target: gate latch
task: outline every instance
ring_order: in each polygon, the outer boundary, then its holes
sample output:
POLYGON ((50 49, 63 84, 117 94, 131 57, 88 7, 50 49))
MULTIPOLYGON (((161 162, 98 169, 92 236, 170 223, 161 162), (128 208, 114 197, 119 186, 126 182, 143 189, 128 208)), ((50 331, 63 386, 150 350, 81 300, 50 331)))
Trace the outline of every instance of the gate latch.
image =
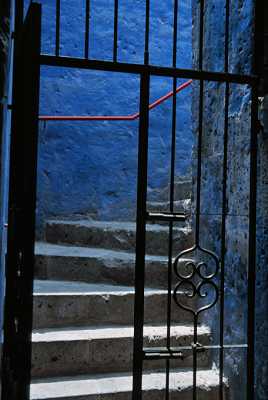
POLYGON ((198 343, 192 343, 191 346, 193 350, 193 351, 198 352, 205 352, 205 349, 203 345, 197 342, 198 343))

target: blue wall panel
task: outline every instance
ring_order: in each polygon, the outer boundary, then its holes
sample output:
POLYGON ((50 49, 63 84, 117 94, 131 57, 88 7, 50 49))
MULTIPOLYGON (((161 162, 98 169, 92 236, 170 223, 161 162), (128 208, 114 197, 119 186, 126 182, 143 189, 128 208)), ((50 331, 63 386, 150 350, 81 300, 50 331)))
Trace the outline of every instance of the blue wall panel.
MULTIPOLYGON (((39 229, 45 219, 52 216, 66 216, 88 214, 103 219, 133 219, 135 212, 137 160, 138 120, 131 122, 56 122, 40 123, 38 214, 39 229)), ((42 67, 40 113, 47 115, 127 115, 139 111, 139 76, 133 75, 47 67, 42 67)), ((170 160, 171 118, 172 101, 170 100, 150 113, 150 149, 149 184, 151 188, 158 188, 167 184, 170 160)), ((144 50, 145 1, 137 0, 131 1, 121 0, 119 4, 118 43, 118 60, 124 62, 142 63, 144 50)), ((151 5, 150 26, 150 63, 167 66, 172 65, 173 15, 173 0, 161 2, 154 0, 151 5)), ((110 0, 91 0, 90 34, 90 58, 112 61, 114 2, 110 0)), ((61 17, 61 55, 67 56, 84 57, 85 1, 62 0, 61 17)), ((178 94, 177 161, 176 159, 177 176, 184 176, 190 173, 192 141, 191 116, 191 87, 178 94)), ((180 3, 178 19, 179 31, 177 48, 178 52, 177 62, 180 67, 191 67, 192 28, 191 3, 186 1, 180 3)), ((43 37, 42 46, 43 52, 52 54, 55 49, 55 1, 43 1, 43 37)), ((151 102, 172 90, 172 79, 152 77, 151 84, 151 102)))

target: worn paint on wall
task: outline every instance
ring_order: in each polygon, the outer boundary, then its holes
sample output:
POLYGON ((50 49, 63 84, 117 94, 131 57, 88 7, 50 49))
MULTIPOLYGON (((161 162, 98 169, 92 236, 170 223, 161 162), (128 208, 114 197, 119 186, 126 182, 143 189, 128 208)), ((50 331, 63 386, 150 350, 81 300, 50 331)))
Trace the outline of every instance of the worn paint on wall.
MULTIPOLYGON (((227 185, 226 249, 225 260, 225 312, 224 316, 225 326, 224 332, 225 344, 242 344, 247 342, 247 291, 249 204, 250 122, 251 117, 250 104, 251 99, 249 90, 246 86, 231 84, 230 88, 228 158, 227 185)), ((217 83, 205 83, 204 112, 204 125, 202 155, 202 178, 201 229, 202 245, 220 255, 221 247, 221 230, 223 159, 223 145, 225 94, 225 85, 217 83)), ((268 329, 267 312, 268 297, 267 282, 267 236, 266 232, 267 186, 267 151, 266 138, 260 135, 259 151, 258 212, 257 282, 256 367, 256 399, 261 400, 267 399, 268 388, 267 373, 267 333, 268 329)), ((229 56, 230 72, 251 73, 252 52, 253 2, 249 0, 231 1, 229 56)), ((206 3, 205 19, 206 23, 205 34, 205 68, 222 72, 224 63, 224 26, 225 16, 224 1, 213 0, 206 3)), ((231 400, 244 400, 246 396, 247 351, 239 349, 224 351, 224 373, 229 378, 231 400)), ((204 314, 204 320, 212 325, 214 345, 219 343, 219 306, 204 314)), ((194 132, 198 133, 198 84, 193 89, 193 100, 194 132)), ((193 50, 198 48, 198 30, 194 28, 193 43, 193 50)), ((194 21, 198 18, 198 1, 193 1, 194 21)), ((214 362, 219 365, 219 353, 214 351, 214 362)), ((193 176, 195 181, 196 160, 194 157, 193 168, 193 176)), ((193 62, 197 63, 197 52, 193 51, 196 56, 193 62)))
POLYGON ((266 400, 268 392, 268 320, 267 316, 268 304, 268 272, 267 268, 268 262, 268 245, 267 219, 268 201, 268 160, 267 156, 268 152, 268 140, 267 133, 268 125, 259 137, 258 175, 258 189, 257 212, 257 269, 256 292, 257 303, 256 318, 257 323, 256 328, 257 341, 256 342, 256 361, 257 365, 256 384, 258 396, 256 400, 266 400))
MULTIPOLYGON (((39 227, 46 218, 53 216, 89 215, 101 219, 127 219, 135 217, 137 158, 138 120, 133 122, 112 122, 54 123, 40 124, 38 211, 39 227)), ((40 113, 54 115, 126 115, 139 111, 139 77, 124 74, 62 69, 42 68, 40 113)), ((172 107, 172 101, 170 100, 150 113, 150 131, 149 184, 150 192, 167 184, 169 177, 172 107)), ((121 0, 119 6, 118 60, 122 62, 143 63, 145 2, 140 0, 131 1, 121 0)), ((151 5, 150 32, 150 63, 165 66, 172 66, 173 15, 173 0, 162 2, 154 0, 151 5)), ((94 59, 111 60, 113 47, 113 1, 92 0, 91 5, 89 56, 94 59)), ((83 57, 84 41, 84 1, 63 0, 61 14, 61 55, 83 57)), ((177 177, 189 175, 191 166, 192 137, 191 120, 191 87, 178 94, 177 154, 176 163, 177 177)), ((178 22, 179 26, 177 64, 181 67, 190 67, 192 61, 191 48, 192 22, 190 1, 180 2, 178 22)), ((43 1, 43 52, 52 53, 55 48, 55 1, 43 1)), ((172 90, 172 79, 151 77, 151 100, 153 101, 172 90)))

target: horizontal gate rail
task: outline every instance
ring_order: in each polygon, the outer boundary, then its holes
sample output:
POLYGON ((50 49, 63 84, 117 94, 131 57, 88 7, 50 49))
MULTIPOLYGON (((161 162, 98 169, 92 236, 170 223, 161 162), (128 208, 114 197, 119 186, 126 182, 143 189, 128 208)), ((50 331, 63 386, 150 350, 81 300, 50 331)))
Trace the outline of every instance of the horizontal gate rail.
POLYGON ((255 75, 245 75, 226 72, 215 72, 202 70, 186 69, 140 64, 126 63, 97 60, 90 60, 82 58, 68 57, 48 55, 42 54, 40 57, 40 65, 49 66, 71 68, 106 71, 109 72, 128 73, 141 75, 145 73, 150 75, 168 77, 206 81, 210 81, 226 83, 253 85, 259 80, 259 77, 255 75))

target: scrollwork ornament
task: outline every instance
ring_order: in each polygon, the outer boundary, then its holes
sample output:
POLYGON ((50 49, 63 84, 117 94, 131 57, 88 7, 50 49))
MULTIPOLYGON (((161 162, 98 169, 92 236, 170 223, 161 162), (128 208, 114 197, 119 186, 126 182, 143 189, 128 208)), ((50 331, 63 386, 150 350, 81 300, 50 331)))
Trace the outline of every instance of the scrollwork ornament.
POLYGON ((205 249, 198 245, 196 245, 191 248, 183 251, 177 256, 174 262, 174 268, 175 274, 179 281, 176 285, 173 294, 174 300, 177 306, 197 316, 201 313, 215 306, 219 298, 219 289, 213 279, 216 277, 219 271, 220 265, 219 259, 216 254, 209 250, 205 249), (195 308, 183 303, 181 294, 184 287, 183 293, 186 298, 194 299, 196 296, 201 299, 205 299, 209 297, 209 294, 213 295, 213 299, 208 302, 210 303, 195 308), (186 256, 195 252, 206 256, 206 261, 190 260, 185 263, 184 266, 188 272, 185 273, 180 270, 181 264, 181 260, 186 256), (214 266, 213 272, 209 272, 209 265, 212 263, 207 261, 207 259, 211 259, 214 266))

